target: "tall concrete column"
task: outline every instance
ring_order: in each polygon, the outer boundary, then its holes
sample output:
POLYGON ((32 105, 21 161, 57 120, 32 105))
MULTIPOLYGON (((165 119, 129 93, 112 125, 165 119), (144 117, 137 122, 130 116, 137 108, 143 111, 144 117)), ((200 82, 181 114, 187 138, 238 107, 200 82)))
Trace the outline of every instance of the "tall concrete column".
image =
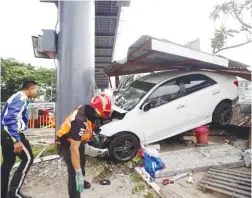
POLYGON ((86 104, 90 102, 90 100, 94 94, 95 80, 94 82, 95 68, 95 7, 94 0, 87 0, 83 1, 58 1, 58 10, 59 14, 58 18, 60 29, 58 40, 58 52, 57 57, 59 64, 57 68, 57 80, 56 125, 56 129, 58 129, 60 125, 71 111, 75 107, 81 104, 86 104))

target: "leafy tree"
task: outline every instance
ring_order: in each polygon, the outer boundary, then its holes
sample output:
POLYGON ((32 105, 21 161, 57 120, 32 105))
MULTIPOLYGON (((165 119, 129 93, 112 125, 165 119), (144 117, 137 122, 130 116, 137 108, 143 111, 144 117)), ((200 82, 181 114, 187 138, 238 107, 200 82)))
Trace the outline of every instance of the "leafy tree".
POLYGON ((27 64, 19 62, 12 58, 8 58, 10 59, 1 59, 1 101, 3 102, 7 100, 10 96, 16 92, 21 89, 22 83, 26 80, 34 80, 38 82, 39 86, 38 97, 45 94, 45 98, 49 98, 47 97, 48 93, 48 90, 51 89, 52 84, 53 86, 53 92, 55 95, 55 69, 51 69, 43 68, 44 67, 37 68, 31 65, 32 64, 27 64))
POLYGON ((237 1, 233 0, 229 0, 221 4, 217 4, 214 8, 213 12, 210 14, 210 18, 216 21, 218 20, 221 24, 218 29, 216 29, 214 36, 211 40, 211 46, 213 50, 213 54, 215 54, 221 51, 241 46, 252 42, 252 0, 243 0, 237 1), (244 41, 240 43, 238 43, 234 45, 228 46, 227 43, 228 38, 233 38, 238 35, 239 33, 239 35, 244 34, 244 41), (236 22, 238 26, 234 27, 229 27, 231 26, 223 23, 225 23, 225 19, 232 19, 232 22, 236 22))

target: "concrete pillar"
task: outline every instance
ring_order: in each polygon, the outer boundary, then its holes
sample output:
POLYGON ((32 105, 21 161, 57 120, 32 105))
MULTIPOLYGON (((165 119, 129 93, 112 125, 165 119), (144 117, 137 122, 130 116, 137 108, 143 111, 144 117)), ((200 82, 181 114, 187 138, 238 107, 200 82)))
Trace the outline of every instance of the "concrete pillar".
POLYGON ((56 129, 58 129, 67 116, 72 110, 75 107, 81 104, 88 104, 94 94, 95 80, 94 82, 95 68, 95 7, 94 0, 87 0, 83 1, 58 1, 58 10, 59 14, 58 18, 60 29, 58 37, 58 42, 57 57, 59 64, 57 68, 57 91, 56 114, 56 129))

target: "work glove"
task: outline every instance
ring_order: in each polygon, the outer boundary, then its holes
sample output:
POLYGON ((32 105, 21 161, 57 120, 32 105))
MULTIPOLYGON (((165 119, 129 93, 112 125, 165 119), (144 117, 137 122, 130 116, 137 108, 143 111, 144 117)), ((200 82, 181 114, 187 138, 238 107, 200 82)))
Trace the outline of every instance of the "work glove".
POLYGON ((79 170, 75 170, 76 175, 75 177, 76 187, 76 191, 81 193, 84 192, 84 179, 81 169, 77 169, 79 170))

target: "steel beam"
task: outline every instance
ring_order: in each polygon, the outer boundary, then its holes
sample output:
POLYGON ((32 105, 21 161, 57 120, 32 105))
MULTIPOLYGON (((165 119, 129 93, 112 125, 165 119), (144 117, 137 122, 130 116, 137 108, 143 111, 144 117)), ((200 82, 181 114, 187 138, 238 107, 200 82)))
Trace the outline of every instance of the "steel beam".
POLYGON ((95 47, 95 50, 113 50, 113 47, 95 47))
POLYGON ((105 37, 115 37, 115 34, 113 33, 109 33, 105 32, 107 33, 101 32, 97 32, 96 31, 95 36, 100 37, 100 36, 105 37))
POLYGON ((112 58, 112 56, 110 55, 106 55, 102 56, 95 56, 95 58, 112 58))
POLYGON ((58 6, 59 17, 58 19, 60 26, 60 31, 58 39, 58 57, 59 65, 57 69, 57 91, 56 114, 56 129, 58 129, 60 125, 65 119, 69 113, 73 110, 73 108, 81 104, 88 104, 94 94, 95 80, 94 82, 95 68, 95 4, 93 0, 87 1, 59 1, 58 6))
POLYGON ((95 17, 98 18, 105 18, 114 19, 112 18, 117 19, 118 16, 117 13, 95 13, 95 17))

